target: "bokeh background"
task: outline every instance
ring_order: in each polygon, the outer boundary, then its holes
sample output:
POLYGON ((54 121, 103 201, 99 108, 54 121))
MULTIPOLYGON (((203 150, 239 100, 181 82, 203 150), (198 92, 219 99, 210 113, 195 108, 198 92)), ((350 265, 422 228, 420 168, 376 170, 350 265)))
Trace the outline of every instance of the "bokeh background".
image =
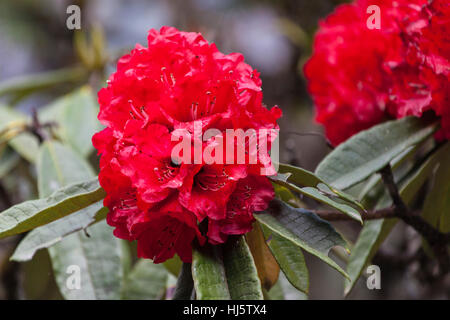
MULTIPOLYGON (((147 29, 170 25, 183 30, 202 32, 207 39, 216 43, 223 53, 240 52, 244 54, 248 63, 261 72, 265 104, 269 106, 277 105, 283 110, 284 116, 280 121, 281 133, 281 160, 312 170, 329 150, 321 128, 314 123, 314 108, 307 93, 302 71, 303 65, 310 55, 313 36, 320 20, 333 10, 336 5, 346 1, 330 0, 119 0, 87 0, 83 1, 47 0, 0 0, 0 82, 11 81, 19 77, 48 71, 82 66, 83 62, 74 45, 74 31, 66 29, 66 8, 71 4, 80 5, 82 14, 81 24, 83 33, 89 34, 94 29, 104 34, 105 49, 101 75, 106 75, 113 71, 117 58, 129 50, 137 43, 146 44, 147 29)), ((399 225, 375 259, 382 272, 382 290, 367 290, 364 277, 348 299, 401 299, 440 298, 444 297, 439 285, 422 282, 413 277, 416 265, 406 266, 397 254, 420 244, 412 243, 410 231, 399 225)), ((31 262, 21 264, 9 262, 8 258, 17 243, 17 237, 0 241, 0 299, 61 299, 52 278, 51 267, 45 250, 39 252, 31 262)), ((343 299, 343 278, 336 272, 311 256, 307 256, 310 273, 310 299, 343 299)), ((37 94, 11 99, 0 97, 0 103, 6 103, 28 113, 47 104, 59 96, 88 81, 99 87, 104 84, 96 71, 86 79, 75 77, 63 85, 51 86, 37 94)), ((31 176, 29 180, 22 178, 0 179, 0 210, 37 195, 31 176)), ((355 240, 360 227, 350 222, 343 225, 335 225, 351 240, 355 240)), ((287 298, 298 299, 302 297, 293 293, 287 298)))

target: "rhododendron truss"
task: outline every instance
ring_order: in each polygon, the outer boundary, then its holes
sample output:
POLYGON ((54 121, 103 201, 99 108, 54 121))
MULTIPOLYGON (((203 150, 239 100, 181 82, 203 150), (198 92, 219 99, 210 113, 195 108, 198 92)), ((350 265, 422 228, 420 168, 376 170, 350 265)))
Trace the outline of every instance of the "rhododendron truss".
POLYGON ((430 113, 440 119, 441 129, 437 134, 437 139, 450 139, 450 3, 446 0, 378 0, 374 1, 358 0, 350 4, 341 5, 330 15, 322 21, 315 37, 312 57, 305 66, 305 74, 308 80, 308 86, 316 107, 316 120, 324 125, 327 137, 336 146, 356 133, 388 119, 401 118, 410 115, 420 117, 426 113, 430 113), (380 29, 368 28, 367 21, 369 17, 366 11, 369 5, 377 5, 380 9, 380 29))
POLYGON ((267 208, 274 195, 272 184, 266 176, 276 174, 268 153, 276 136, 277 120, 282 114, 278 106, 270 109, 263 106, 260 75, 244 62, 244 57, 237 53, 225 55, 197 33, 180 31, 171 27, 164 27, 159 31, 151 29, 148 34, 148 48, 138 45, 128 54, 119 59, 116 71, 109 78, 107 87, 100 90, 98 96, 100 107, 99 120, 107 127, 93 137, 93 143, 101 156, 99 182, 107 193, 104 203, 110 210, 107 219, 117 237, 129 240, 137 240, 139 257, 152 259, 156 263, 163 262, 177 253, 184 262, 192 261, 192 242, 197 241, 201 246, 207 241, 213 244, 224 243, 229 235, 240 235, 252 230, 253 213, 267 208), (225 134, 232 130, 255 133, 241 139, 225 134), (238 151, 239 146, 245 148, 244 161, 237 161, 238 151), (227 148, 215 148, 220 143, 234 146, 231 156, 227 148), (199 223, 207 220, 207 233, 199 231, 199 223), (251 141, 266 141, 263 149, 259 144, 250 149, 251 141), (179 150, 180 139, 187 142, 189 149, 179 150), (205 153, 211 155, 216 161, 202 158, 205 153), (258 154, 254 161, 248 161, 254 152, 258 154))

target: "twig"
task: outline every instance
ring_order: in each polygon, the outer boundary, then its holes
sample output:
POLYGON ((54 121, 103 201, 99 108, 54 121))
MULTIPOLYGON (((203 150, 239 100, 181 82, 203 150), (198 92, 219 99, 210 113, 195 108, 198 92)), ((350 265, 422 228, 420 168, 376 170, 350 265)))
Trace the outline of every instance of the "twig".
POLYGON ((421 217, 417 215, 413 215, 403 201, 394 180, 391 167, 389 165, 380 170, 383 182, 387 188, 391 197, 392 198, 395 210, 395 215, 418 232, 429 244, 433 249, 433 251, 439 263, 442 274, 449 272, 450 268, 450 260, 447 249, 447 245, 450 239, 450 234, 445 234, 440 232, 432 226, 421 217))
POLYGON ((27 128, 29 132, 36 136, 39 142, 39 144, 43 143, 48 137, 41 124, 38 118, 37 110, 33 108, 32 115, 32 123, 27 128))

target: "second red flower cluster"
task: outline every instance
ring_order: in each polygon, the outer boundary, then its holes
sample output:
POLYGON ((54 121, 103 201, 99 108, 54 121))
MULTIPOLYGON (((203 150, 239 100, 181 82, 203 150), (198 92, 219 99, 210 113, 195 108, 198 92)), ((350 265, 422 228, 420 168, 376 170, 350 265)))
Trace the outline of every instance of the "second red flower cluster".
POLYGON ((309 89, 317 109, 316 120, 324 125, 328 139, 335 145, 344 141, 352 135, 390 118, 400 118, 408 115, 421 116, 428 111, 441 118, 441 130, 438 134, 438 138, 450 139, 450 2, 446 0, 357 0, 353 3, 340 6, 320 24, 320 28, 315 38, 312 57, 305 67, 305 73, 309 83, 309 89), (379 7, 379 29, 369 28, 367 22, 371 17, 366 8, 375 5, 379 7))

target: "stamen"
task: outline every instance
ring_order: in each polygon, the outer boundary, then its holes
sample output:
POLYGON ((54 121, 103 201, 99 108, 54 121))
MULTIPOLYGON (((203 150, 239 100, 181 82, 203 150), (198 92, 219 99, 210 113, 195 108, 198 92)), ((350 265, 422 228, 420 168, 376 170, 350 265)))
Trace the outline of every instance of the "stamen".
POLYGON ((196 181, 198 185, 202 190, 207 191, 217 191, 221 189, 226 186, 229 180, 231 180, 227 173, 226 175, 225 169, 223 169, 222 175, 219 175, 215 173, 207 173, 203 172, 197 175, 196 177, 196 181))
POLYGON ((162 168, 155 167, 154 170, 154 171, 157 177, 158 181, 162 183, 165 181, 170 180, 176 177, 177 173, 177 172, 176 168, 171 167, 167 161, 162 168))
POLYGON ((192 120, 196 120, 197 119, 198 107, 199 103, 197 102, 193 102, 191 106, 191 116, 192 120))
POLYGON ((138 111, 134 105, 132 100, 128 100, 128 101, 130 105, 131 109, 130 113, 132 112, 133 116, 134 114, 134 119, 136 119, 136 117, 141 120, 144 120, 144 118, 140 112, 138 111))

